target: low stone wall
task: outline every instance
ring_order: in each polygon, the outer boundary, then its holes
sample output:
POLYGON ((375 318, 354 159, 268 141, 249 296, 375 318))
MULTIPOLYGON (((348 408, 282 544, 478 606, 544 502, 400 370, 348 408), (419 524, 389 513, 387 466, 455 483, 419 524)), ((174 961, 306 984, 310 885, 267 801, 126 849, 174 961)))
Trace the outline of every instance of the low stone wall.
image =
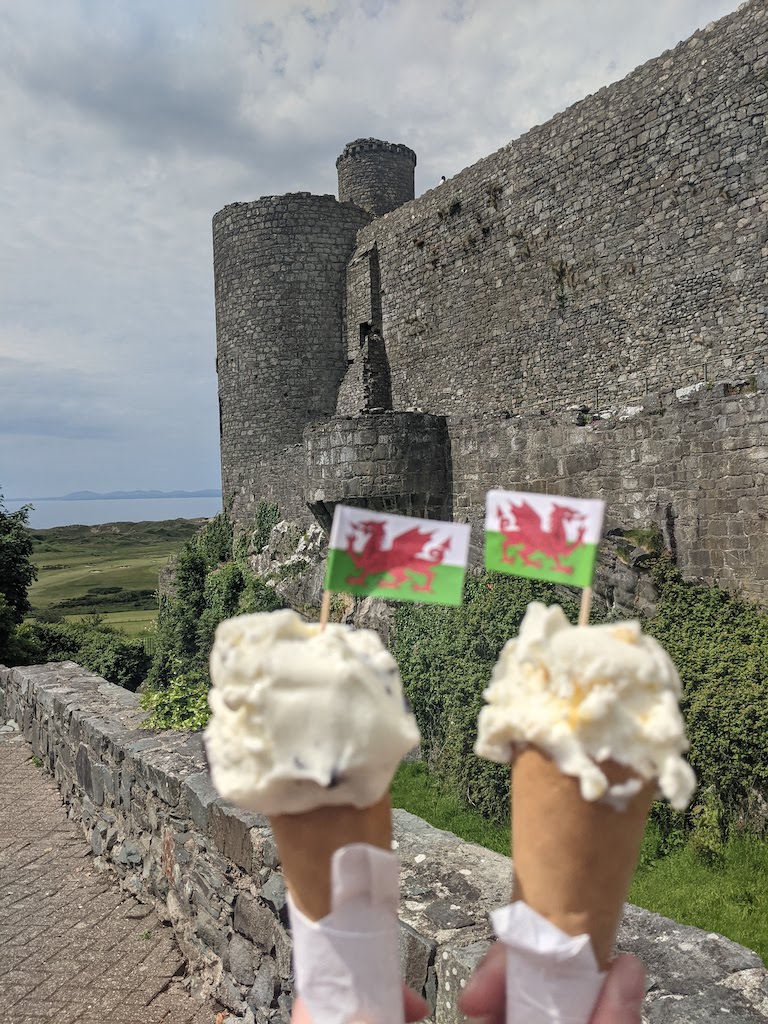
MULTIPOLYGON (((143 729, 136 696, 68 662, 14 669, 0 668, 0 727, 7 718, 18 722, 33 751, 57 780, 71 818, 79 820, 98 864, 114 870, 127 890, 154 905, 174 927, 181 949, 190 962, 194 986, 206 989, 247 1022, 287 1021, 292 1001, 291 947, 282 874, 266 817, 243 812, 218 798, 209 781, 200 734, 151 733, 143 729)), ((456 1024, 463 1019, 455 1000, 490 940, 488 911, 504 902, 511 888, 508 859, 433 828, 405 811, 394 811, 394 836, 401 863, 401 947, 406 980, 433 1003, 437 1024, 456 1024)), ((619 936, 619 948, 639 954, 649 971, 644 1021, 671 1024, 731 1020, 751 1024, 768 1020, 768 973, 757 955, 732 942, 628 906, 619 936)))

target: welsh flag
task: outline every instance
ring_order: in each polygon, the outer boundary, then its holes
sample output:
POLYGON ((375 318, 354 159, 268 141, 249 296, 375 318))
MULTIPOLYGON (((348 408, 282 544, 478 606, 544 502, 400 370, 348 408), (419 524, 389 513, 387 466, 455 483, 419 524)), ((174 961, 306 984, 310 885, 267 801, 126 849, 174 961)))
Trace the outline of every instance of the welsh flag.
POLYGON ((590 499, 580 499, 533 493, 493 490, 487 493, 486 520, 485 566, 490 570, 586 588, 591 585, 604 514, 604 502, 590 499))
POLYGON ((361 595, 372 595, 393 600, 460 605, 468 556, 470 525, 378 513, 366 509, 336 505, 332 526, 325 584, 326 590, 361 595))

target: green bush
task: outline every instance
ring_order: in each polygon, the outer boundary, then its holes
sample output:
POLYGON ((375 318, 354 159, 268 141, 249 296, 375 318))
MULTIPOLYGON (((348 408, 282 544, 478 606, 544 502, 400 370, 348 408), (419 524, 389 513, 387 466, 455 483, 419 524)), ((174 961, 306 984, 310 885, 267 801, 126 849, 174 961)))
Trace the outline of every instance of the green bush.
MULTIPOLYGON (((688 844, 693 854, 704 863, 716 864, 723 842, 732 828, 756 830, 766 826, 758 811, 768 795, 768 614, 720 589, 686 582, 668 560, 659 557, 651 570, 660 595, 656 615, 643 625, 647 633, 656 637, 675 662, 683 684, 682 706, 691 745, 689 758, 699 780, 699 794, 688 813, 677 813, 664 803, 654 803, 653 814, 659 856, 688 844)), ((463 607, 449 608, 425 605, 401 605, 397 611, 393 652, 400 665, 406 689, 422 732, 425 756, 442 782, 495 822, 507 820, 508 769, 476 758, 472 751, 483 691, 504 641, 516 635, 528 601, 560 602, 573 622, 578 616, 575 602, 561 602, 553 588, 545 584, 488 574, 468 579, 463 607)))
POLYGON ((204 699, 209 685, 208 662, 216 628, 223 619, 246 612, 270 611, 283 606, 276 593, 248 569, 243 554, 234 561, 232 531, 224 515, 220 514, 183 547, 177 559, 173 595, 161 600, 153 647, 154 653, 143 700, 151 713, 148 725, 166 728, 197 728, 205 723, 208 703, 204 699))
MULTIPOLYGON (((156 591, 147 589, 135 590, 124 590, 120 587, 110 588, 105 587, 88 591, 86 595, 67 598, 62 599, 49 607, 55 611, 66 610, 67 614, 72 614, 73 610, 86 612, 92 608, 113 610, 117 607, 132 606, 138 609, 153 609, 156 605, 156 591)), ((41 617, 38 611, 37 618, 41 617)))
POLYGON ((221 621, 238 613, 239 601, 245 587, 245 580, 242 569, 235 563, 228 563, 209 572, 205 579, 203 599, 204 609, 199 620, 196 638, 197 650, 206 661, 212 647, 216 628, 221 621))
POLYGON ((27 505, 12 513, 6 511, 2 493, 0 493, 0 663, 17 664, 24 645, 17 639, 17 629, 30 609, 28 594, 29 588, 37 577, 37 571, 31 560, 33 549, 33 539, 28 527, 28 516, 31 506, 27 505))
POLYGON ((268 542, 272 530, 279 520, 279 509, 277 505, 262 500, 257 503, 254 527, 251 540, 254 553, 260 553, 268 542))
POLYGON ((232 555, 233 533, 231 524, 226 514, 222 512, 207 523, 203 529, 190 540, 190 545, 195 548, 203 558, 207 567, 211 568, 230 559, 232 555))
POLYGON ((143 641, 131 639, 101 622, 97 615, 76 623, 54 623, 28 622, 17 629, 20 659, 17 663, 29 664, 71 660, 112 682, 135 692, 143 681, 149 667, 149 659, 145 652, 143 641))
POLYGON ((273 611, 285 606, 274 588, 270 587, 258 576, 250 574, 246 580, 244 588, 240 597, 237 612, 239 614, 273 611))
MULTIPOLYGON (((482 694, 503 645, 516 634, 529 601, 538 600, 551 604, 559 599, 553 585, 496 574, 484 573, 467 579, 463 606, 454 607, 403 603, 397 609, 393 653, 400 666, 406 692, 421 730, 423 752, 436 774, 451 790, 490 819, 503 824, 508 820, 509 768, 476 757, 473 752, 478 714, 482 705, 482 694)), ((578 618, 578 604, 568 600, 560 602, 573 622, 578 618)))
POLYGON ((165 729, 196 729, 204 727, 210 716, 207 697, 209 687, 208 678, 199 673, 189 672, 173 676, 165 690, 146 690, 141 697, 141 706, 151 712, 143 724, 146 728, 165 729))
POLYGON ((646 631, 657 638, 676 663, 683 686, 683 708, 691 746, 689 758, 699 780, 700 792, 712 791, 720 803, 725 823, 753 827, 757 820, 754 810, 768 795, 768 613, 716 587, 707 587, 685 582, 680 573, 668 560, 660 559, 651 570, 660 594, 656 615, 646 624, 646 631))
POLYGON ((161 598, 154 638, 154 653, 146 685, 151 689, 163 689, 168 686, 173 676, 179 672, 193 670, 199 667, 201 660, 197 638, 201 619, 205 610, 205 584, 207 573, 206 559, 192 542, 186 542, 177 557, 173 595, 161 598))

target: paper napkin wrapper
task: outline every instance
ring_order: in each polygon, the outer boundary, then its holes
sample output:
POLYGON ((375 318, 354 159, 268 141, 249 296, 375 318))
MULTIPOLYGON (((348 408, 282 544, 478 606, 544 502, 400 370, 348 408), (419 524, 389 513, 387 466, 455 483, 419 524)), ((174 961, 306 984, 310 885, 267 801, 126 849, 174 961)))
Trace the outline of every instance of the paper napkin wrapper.
POLYGON ((314 1024, 404 1024, 404 1018, 397 915, 399 895, 398 861, 395 854, 367 844, 350 844, 335 851, 331 863, 331 913, 317 922, 310 920, 288 899, 293 939, 294 968, 297 993, 304 1001, 314 1024))
POLYGON ((520 900, 493 912, 491 918, 496 935, 506 948, 507 1024, 588 1024, 605 978, 596 961, 589 935, 569 936, 520 900))

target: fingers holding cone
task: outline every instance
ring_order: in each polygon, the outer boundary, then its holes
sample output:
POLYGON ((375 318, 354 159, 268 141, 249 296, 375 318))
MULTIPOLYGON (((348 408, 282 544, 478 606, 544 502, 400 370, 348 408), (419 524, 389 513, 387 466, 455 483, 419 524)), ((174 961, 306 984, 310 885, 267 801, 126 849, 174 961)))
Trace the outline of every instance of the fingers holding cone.
MULTIPOLYGON (((612 963, 596 1007, 590 1020, 590 1024, 641 1024, 641 1007, 645 991, 645 974, 641 961, 629 954, 623 954, 612 963)), ((495 943, 478 966, 459 999, 459 1007, 466 1016, 484 1024, 505 1024, 506 1014, 506 949, 499 943, 495 943)))

